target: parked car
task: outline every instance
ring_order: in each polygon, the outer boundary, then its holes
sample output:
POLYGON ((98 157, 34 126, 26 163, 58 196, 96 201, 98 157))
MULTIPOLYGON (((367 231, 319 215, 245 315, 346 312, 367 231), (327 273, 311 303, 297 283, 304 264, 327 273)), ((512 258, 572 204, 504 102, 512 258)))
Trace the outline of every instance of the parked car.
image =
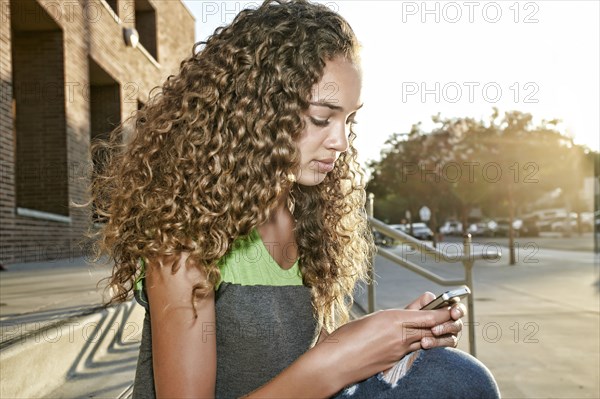
MULTIPOLYGON (((418 239, 423 240, 429 240, 429 241, 433 240, 433 231, 424 223, 412 223, 412 236, 418 239)), ((410 225, 403 225, 406 233, 410 234, 410 225)))
POLYGON ((519 235, 522 237, 538 237, 539 235, 539 228, 537 224, 537 220, 534 218, 525 218, 527 219, 523 219, 522 227, 520 228, 519 235))
MULTIPOLYGON (((393 224, 389 226, 403 233, 408 234, 408 232, 405 224, 393 224)), ((394 239, 391 240, 396 244, 398 243, 398 240, 394 239)))
POLYGON ((457 221, 447 221, 440 227, 439 232, 445 235, 462 235, 462 223, 461 223, 457 221))
MULTIPOLYGON (((508 237, 509 233, 509 219, 499 219, 495 221, 497 225, 494 234, 496 236, 508 237)), ((513 226, 514 237, 518 237, 521 236, 522 229, 524 224, 522 219, 513 219, 512 228, 513 226)))
POLYGON ((389 226, 404 233, 408 233, 407 229, 407 225, 405 224, 393 224, 389 226))
POLYGON ((540 232, 549 232, 553 231, 552 229, 552 225, 556 223, 564 220, 564 217, 554 217, 550 218, 546 218, 538 220, 536 224, 540 232))
POLYGON ((493 237, 495 232, 496 225, 495 222, 478 222, 470 225, 467 231, 473 236, 488 237, 493 237))
MULTIPOLYGON (((577 213, 573 212, 572 211, 568 217, 565 211, 557 211, 553 212, 546 212, 543 216, 538 218, 536 222, 536 225, 539 231, 544 232, 563 232, 568 224, 570 230, 574 233, 578 231, 577 213)), ((582 212, 580 215, 581 232, 589 232, 593 230, 593 214, 590 212, 582 212)))
POLYGON ((375 244, 381 246, 386 247, 390 247, 394 245, 394 239, 383 234, 377 231, 373 231, 374 240, 375 244))
MULTIPOLYGON (((395 239, 375 230, 374 229, 373 233, 375 244, 385 247, 390 247, 395 245, 395 239)), ((407 233, 405 229, 405 224, 393 224, 388 226, 395 229, 396 229, 404 233, 407 233)))
POLYGON ((559 232, 561 233, 565 231, 568 226, 569 231, 574 232, 578 231, 577 230, 577 220, 571 219, 568 222, 566 218, 560 218, 560 219, 553 221, 550 226, 550 230, 553 232, 559 232))
MULTIPOLYGON (((573 212, 568 219, 568 223, 566 217, 557 219, 551 223, 551 231, 556 232, 563 232, 568 224, 570 231, 574 233, 578 232, 578 228, 577 214, 573 212)), ((588 216, 588 214, 581 214, 580 220, 581 232, 591 232, 593 229, 593 225, 591 217, 588 216)))
MULTIPOLYGON (((412 223, 412 237, 422 240, 433 240, 433 233, 431 229, 424 223, 412 223)), ((389 226, 399 231, 408 235, 411 235, 410 230, 410 224, 394 224, 389 226)))

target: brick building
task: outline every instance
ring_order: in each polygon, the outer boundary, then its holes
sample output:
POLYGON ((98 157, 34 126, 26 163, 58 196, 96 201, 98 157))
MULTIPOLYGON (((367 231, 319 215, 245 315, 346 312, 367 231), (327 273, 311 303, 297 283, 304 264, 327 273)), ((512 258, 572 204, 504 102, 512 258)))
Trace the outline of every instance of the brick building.
POLYGON ((91 211, 70 206, 71 201, 81 203, 87 201, 86 188, 89 183, 90 140, 99 135, 104 135, 146 102, 151 89, 162 84, 169 75, 177 73, 180 62, 191 54, 194 41, 194 17, 180 0, 0 0, 0 79, 0 263, 5 265, 19 262, 48 261, 83 256, 85 251, 79 244, 91 220, 91 211))

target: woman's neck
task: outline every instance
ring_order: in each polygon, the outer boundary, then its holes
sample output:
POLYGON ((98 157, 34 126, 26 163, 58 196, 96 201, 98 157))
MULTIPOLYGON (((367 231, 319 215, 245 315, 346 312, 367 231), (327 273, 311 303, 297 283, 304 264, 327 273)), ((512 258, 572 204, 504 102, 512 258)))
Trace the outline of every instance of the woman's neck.
POLYGON ((272 259, 276 262, 278 266, 286 270, 292 267, 298 257, 298 248, 295 237, 295 221, 290 211, 287 206, 287 198, 288 192, 280 197, 276 206, 271 212, 269 218, 264 224, 257 226, 257 230, 263 242, 268 244, 267 249, 272 259))
POLYGON ((276 207, 271 211, 269 218, 264 224, 279 226, 277 227, 285 227, 289 225, 293 228, 295 224, 293 216, 288 208, 289 189, 286 189, 279 197, 276 207))

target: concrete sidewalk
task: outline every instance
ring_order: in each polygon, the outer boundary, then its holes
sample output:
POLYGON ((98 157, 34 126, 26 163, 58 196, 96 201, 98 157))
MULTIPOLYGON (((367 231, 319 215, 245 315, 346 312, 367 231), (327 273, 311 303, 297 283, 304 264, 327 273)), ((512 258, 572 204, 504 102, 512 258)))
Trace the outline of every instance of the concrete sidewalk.
MULTIPOLYGON (((598 256, 588 252, 540 249, 532 256, 521 256, 519 266, 507 266, 506 248, 499 262, 476 262, 473 292, 475 298, 477 357, 488 366, 498 381, 504 398, 600 398, 599 313, 599 291, 598 256)), ((66 368, 62 383, 46 393, 46 397, 118 397, 126 394, 127 386, 134 376, 140 328, 141 307, 133 302, 112 310, 98 310, 102 299, 101 287, 95 287, 99 280, 110 274, 110 267, 73 260, 8 266, 8 271, 0 272, 0 325, 4 347, 1 351, 3 385, 16 384, 19 377, 6 372, 5 354, 7 350, 19 345, 39 349, 28 334, 53 323, 63 323, 61 328, 49 329, 41 343, 48 344, 42 353, 65 353, 51 358, 38 367, 66 368), (55 331, 68 331, 88 339, 56 343, 55 331), (122 334, 116 334, 119 324, 131 327, 122 334), (67 356, 69 347, 78 349, 77 357, 67 356), (63 327, 78 324, 76 331, 63 327)), ((378 309, 401 307, 425 291, 441 292, 449 288, 438 286, 379 257, 376 263, 378 309)), ((409 252, 407 248, 397 247, 393 251, 402 252, 416 262, 445 277, 462 277, 462 265, 440 263, 409 252)), ((357 287, 356 301, 366 308, 366 292, 357 287)), ((40 380, 49 373, 37 372, 32 367, 26 374, 40 380)), ((463 333, 459 347, 468 352, 468 335, 463 333)))
POLYGON ((135 372, 144 309, 132 302, 106 308, 102 306, 104 284, 98 285, 102 278, 109 276, 111 268, 105 265, 88 263, 82 258, 55 261, 10 265, 7 271, 0 272, 0 372, 2 379, 0 394, 2 398, 49 397, 56 398, 97 397, 117 398, 121 396, 131 383, 135 372))
POLYGON ((35 328, 40 327, 50 322, 87 313, 99 307, 103 300, 103 292, 98 286, 101 279, 110 275, 110 267, 86 262, 84 258, 75 258, 44 262, 32 262, 7 266, 7 271, 0 272, 0 342, 4 343, 35 328))
MULTIPOLYGON (((503 257, 498 261, 477 261, 474 270, 475 282, 472 288, 475 307, 477 357, 488 366, 496 378, 504 398, 600 398, 600 344, 599 257, 589 251, 567 251, 537 248, 535 253, 530 249, 519 257, 520 263, 514 266, 507 265, 507 248, 501 247, 503 257)), ((378 259, 376 266, 377 309, 403 307, 426 290, 440 293, 450 288, 436 285, 384 259, 378 259)), ((428 269, 446 278, 461 278, 463 274, 462 264, 450 264, 438 262, 433 258, 411 253, 410 248, 396 247, 394 251, 406 255, 416 263, 425 264, 428 269)), ((458 348, 468 351, 468 336, 466 327, 458 348)), ((366 288, 356 294, 357 301, 366 308, 366 288)), ((441 247, 449 253, 455 249, 450 243, 447 248, 441 247)))
MULTIPOLYGON (((537 237, 515 237, 515 246, 522 249, 528 246, 534 246, 538 248, 557 250, 590 252, 594 250, 594 233, 588 232, 580 235, 574 234, 570 237, 564 237, 558 233, 542 233, 537 237)), ((473 237, 473 242, 483 245, 485 244, 496 243, 500 246, 504 247, 508 247, 508 237, 473 237)), ((461 242, 462 238, 454 236, 445 237, 445 242, 461 242)))

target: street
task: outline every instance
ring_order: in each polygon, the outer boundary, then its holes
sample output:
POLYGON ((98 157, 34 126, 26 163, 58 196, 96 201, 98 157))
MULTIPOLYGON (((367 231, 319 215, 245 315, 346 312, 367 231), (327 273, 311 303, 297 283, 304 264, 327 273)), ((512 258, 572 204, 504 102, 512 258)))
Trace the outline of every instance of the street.
MULTIPOLYGON (((501 240, 474 240, 474 251, 497 248, 503 253, 500 260, 480 260, 475 263, 473 295, 475 302, 475 316, 477 357, 490 368, 497 380, 504 398, 545 397, 570 398, 600 398, 599 313, 599 277, 598 256, 590 251, 579 251, 550 249, 551 245, 538 245, 535 238, 527 238, 528 247, 521 245, 517 257, 519 264, 508 266, 508 249, 501 240)), ((438 294, 451 288, 439 286, 378 256, 376 263, 377 289, 377 309, 402 307, 427 290, 438 294)), ((413 249, 405 245, 393 247, 395 253, 407 255, 409 259, 446 278, 463 276, 462 263, 449 264, 436 261, 434 257, 415 254, 413 249)), ((439 248, 450 255, 459 255, 460 238, 453 241, 441 243, 439 248)), ((466 325, 458 347, 468 352, 468 335, 466 325)), ((356 295, 357 302, 367 309, 366 290, 356 295)))
MULTIPOLYGON (((600 398, 599 369, 599 258, 590 251, 553 249, 553 242, 546 239, 521 241, 517 265, 509 267, 506 244, 503 240, 476 240, 473 245, 474 252, 497 248, 503 252, 500 260, 480 260, 475 263, 473 292, 475 311, 477 357, 490 368, 497 380, 504 398, 600 398)), ((108 267, 86 264, 81 258, 69 261, 21 265, 3 273, 0 280, 1 296, 0 332, 3 344, 53 321, 81 314, 98 305, 103 295, 95 284, 110 271, 108 267)), ((106 355, 113 352, 97 350, 93 355, 80 356, 68 367, 78 370, 76 378, 52 393, 56 397, 73 397, 82 392, 93 392, 100 396, 115 396, 132 380, 136 357, 127 348, 118 362, 106 355), (95 363, 93 368, 84 367, 91 360, 95 363), (99 364, 109 367, 98 371, 99 364)), ((427 290, 438 294, 451 288, 439 286, 378 256, 376 263, 377 291, 377 309, 402 307, 427 290)), ((463 277, 463 268, 461 263, 450 264, 439 262, 432 256, 423 257, 408 246, 397 246, 392 250, 444 277, 463 277)), ((451 255, 458 255, 463 248, 458 237, 440 244, 440 249, 451 255)), ((560 241, 561 248, 582 248, 589 247, 580 237, 560 241)), ((355 300, 367 309, 366 289, 359 285, 355 300)), ((459 348, 468 352, 468 335, 466 325, 460 340, 459 348)), ((114 321, 107 318, 102 324, 93 322, 110 332, 114 321)))

